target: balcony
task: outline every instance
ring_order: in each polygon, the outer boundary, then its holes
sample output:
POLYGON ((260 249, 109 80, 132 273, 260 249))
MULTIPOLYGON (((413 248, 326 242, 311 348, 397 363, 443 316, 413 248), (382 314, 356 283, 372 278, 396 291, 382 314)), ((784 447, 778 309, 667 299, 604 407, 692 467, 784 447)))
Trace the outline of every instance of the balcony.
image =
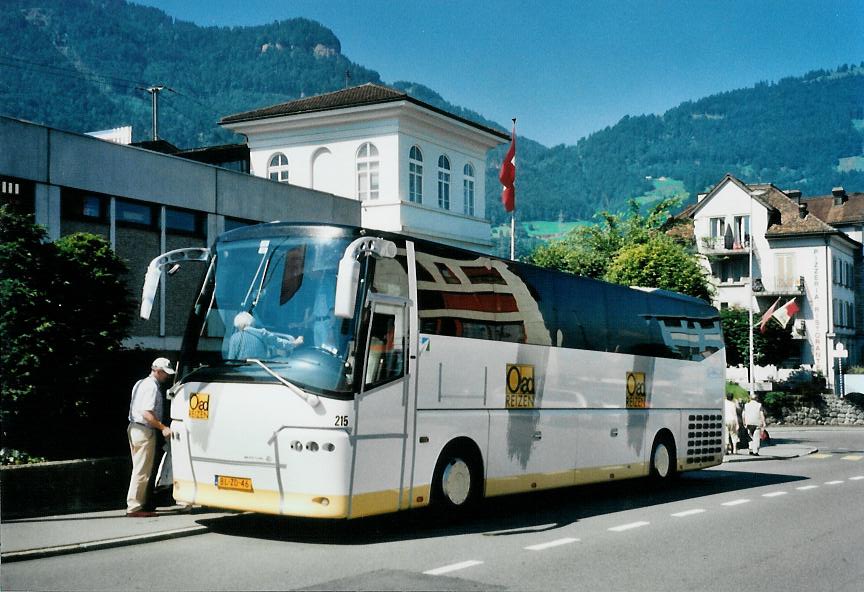
POLYGON ((804 276, 800 276, 796 281, 785 278, 777 278, 773 283, 765 282, 760 278, 755 278, 753 282, 753 291, 757 298, 763 297, 767 298, 771 297, 775 298, 781 296, 792 296, 803 295, 805 292, 805 283, 804 276))
POLYGON ((733 240, 730 248, 726 248, 726 240, 722 237, 714 237, 706 236, 701 238, 698 249, 699 253, 709 258, 714 258, 746 256, 751 252, 749 238, 742 243, 733 240))
POLYGON ((482 252, 489 252, 492 246, 490 224, 484 219, 447 210, 401 201, 381 201, 363 201, 362 208, 362 225, 368 228, 397 232, 482 252))

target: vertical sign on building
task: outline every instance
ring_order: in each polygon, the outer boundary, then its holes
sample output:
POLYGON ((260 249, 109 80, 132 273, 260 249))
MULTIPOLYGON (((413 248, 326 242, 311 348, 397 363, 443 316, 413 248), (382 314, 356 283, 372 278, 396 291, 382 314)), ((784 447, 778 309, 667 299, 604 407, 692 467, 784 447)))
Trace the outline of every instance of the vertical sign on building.
POLYGON ((814 368, 818 370, 823 368, 822 357, 823 353, 822 348, 822 331, 819 294, 820 289, 819 264, 819 249, 813 249, 812 255, 813 265, 813 282, 809 296, 813 313, 814 323, 814 335, 812 347, 814 362, 814 368))

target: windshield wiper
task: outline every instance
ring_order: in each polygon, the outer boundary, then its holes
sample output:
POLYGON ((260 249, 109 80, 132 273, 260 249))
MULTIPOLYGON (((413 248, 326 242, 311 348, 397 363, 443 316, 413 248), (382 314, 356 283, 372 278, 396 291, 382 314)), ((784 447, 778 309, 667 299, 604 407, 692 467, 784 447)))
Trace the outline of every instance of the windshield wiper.
POLYGON ((254 362, 282 384, 303 400, 313 408, 317 407, 320 403, 320 399, 317 395, 307 393, 277 373, 260 360, 253 358, 248 358, 246 362, 254 362))

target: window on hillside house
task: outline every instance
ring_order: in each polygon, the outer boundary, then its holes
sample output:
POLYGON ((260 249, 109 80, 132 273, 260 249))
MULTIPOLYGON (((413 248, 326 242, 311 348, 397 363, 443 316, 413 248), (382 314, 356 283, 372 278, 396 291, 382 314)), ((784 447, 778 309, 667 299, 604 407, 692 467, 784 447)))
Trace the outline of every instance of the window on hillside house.
POLYGON ((422 203, 423 185, 423 158, 421 150, 416 145, 411 147, 409 154, 409 201, 420 204, 422 203))
POLYGON ((446 156, 441 155, 438 160, 438 204, 439 208, 450 210, 450 161, 446 156))
POLYGON ((737 248, 741 248, 749 246, 750 240, 750 218, 748 214, 747 216, 734 216, 733 234, 734 244, 737 248))
POLYGON ((780 290, 797 288, 799 279, 796 273, 796 267, 794 254, 789 253, 775 254, 775 289, 780 290))
POLYGON ((287 157, 281 153, 275 153, 270 159, 268 165, 268 176, 270 180, 282 183, 287 183, 289 180, 289 162, 287 157))
POLYGON ((725 234, 726 223, 725 225, 725 218, 719 217, 709 219, 710 227, 710 236, 713 238, 718 238, 722 239, 725 234))
POLYGON ((466 164, 463 169, 463 187, 464 209, 465 214, 472 216, 474 215, 474 189, 475 185, 474 174, 474 167, 470 164, 466 164))
POLYGON ((378 150, 374 144, 368 142, 361 145, 358 150, 356 158, 357 176, 357 193, 359 201, 376 200, 379 198, 379 154, 378 150))

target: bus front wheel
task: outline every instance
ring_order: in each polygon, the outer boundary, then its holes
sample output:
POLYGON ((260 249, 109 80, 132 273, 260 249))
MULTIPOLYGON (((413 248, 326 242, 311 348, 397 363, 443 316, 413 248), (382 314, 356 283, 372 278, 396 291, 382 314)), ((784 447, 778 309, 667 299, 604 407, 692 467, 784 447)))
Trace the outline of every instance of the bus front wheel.
POLYGON ((651 456, 650 475, 655 481, 662 482, 667 482, 673 479, 677 475, 676 464, 676 454, 674 442, 670 435, 660 435, 655 440, 652 450, 651 456))
POLYGON ((433 503, 441 509, 461 510, 471 506, 479 498, 480 486, 480 475, 476 456, 463 447, 450 447, 443 452, 436 466, 433 481, 433 503))

